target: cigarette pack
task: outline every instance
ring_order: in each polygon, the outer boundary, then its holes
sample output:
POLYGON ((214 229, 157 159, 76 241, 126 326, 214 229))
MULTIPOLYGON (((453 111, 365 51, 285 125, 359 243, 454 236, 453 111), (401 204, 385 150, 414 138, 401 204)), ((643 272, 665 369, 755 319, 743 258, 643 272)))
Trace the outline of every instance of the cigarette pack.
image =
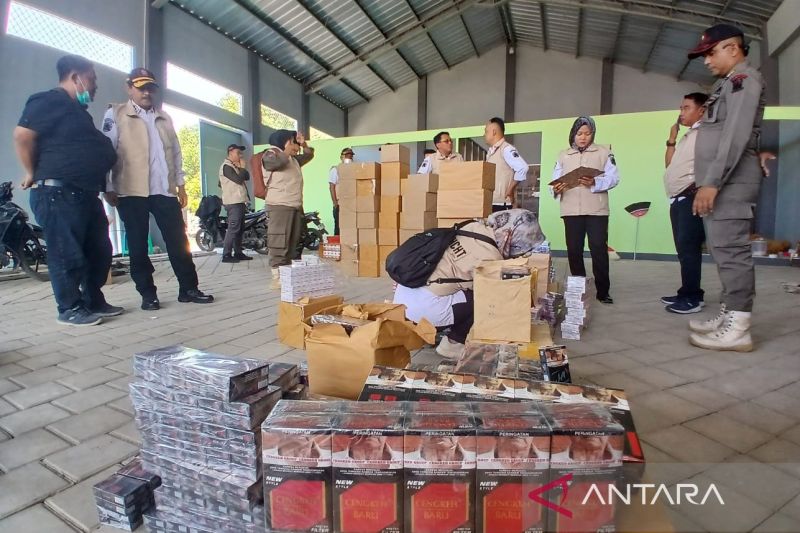
POLYGON ((448 373, 430 372, 421 372, 407 370, 403 371, 411 387, 406 399, 408 401, 427 402, 456 401, 460 399, 461 384, 459 380, 460 376, 454 375, 448 373))
POLYGON ((407 382, 403 370, 391 367, 375 366, 365 381, 365 385, 359 397, 359 401, 366 402, 394 402, 406 400, 410 391, 409 387, 405 386, 407 382))
POLYGON ((116 474, 145 482, 151 491, 161 486, 162 482, 160 476, 151 472, 147 471, 144 467, 140 457, 136 456, 136 457, 120 469, 116 474))
POLYGON ((285 392, 291 389, 299 383, 299 371, 298 366, 290 363, 271 363, 269 366, 270 386, 280 387, 285 392))

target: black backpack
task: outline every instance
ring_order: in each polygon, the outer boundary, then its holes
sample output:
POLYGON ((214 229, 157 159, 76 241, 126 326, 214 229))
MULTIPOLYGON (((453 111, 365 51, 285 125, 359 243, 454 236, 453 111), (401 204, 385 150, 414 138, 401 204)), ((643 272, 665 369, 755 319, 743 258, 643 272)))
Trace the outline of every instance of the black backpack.
MULTIPOLYGON (((474 238, 497 246, 495 240, 489 237, 478 233, 463 230, 460 228, 474 221, 469 220, 455 225, 451 228, 433 228, 417 234, 413 236, 388 255, 386 262, 386 270, 390 278, 399 284, 411 288, 418 288, 428 285, 430 277, 433 273, 448 247, 455 241, 457 236, 464 236, 474 238)), ((429 283, 456 283, 472 281, 454 278, 441 278, 429 283)))

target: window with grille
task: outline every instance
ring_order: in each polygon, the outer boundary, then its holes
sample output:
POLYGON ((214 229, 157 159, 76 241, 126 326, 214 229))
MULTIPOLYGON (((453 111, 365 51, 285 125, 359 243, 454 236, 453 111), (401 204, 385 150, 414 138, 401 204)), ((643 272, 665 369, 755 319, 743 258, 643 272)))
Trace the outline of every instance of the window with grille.
POLYGON ((86 27, 67 20, 42 10, 36 9, 18 2, 10 2, 6 31, 7 34, 70 53, 80 55, 92 61, 125 73, 129 72, 133 66, 133 54, 134 50, 132 46, 86 27))
POLYGON ((168 62, 167 67, 167 88, 220 108, 235 114, 242 115, 242 95, 234 91, 176 65, 168 62))
POLYGON ((322 131, 317 129, 312 126, 309 132, 309 137, 311 141, 316 140, 332 139, 334 137, 322 131))
POLYGON ((297 130, 298 124, 297 120, 289 116, 271 108, 261 103, 260 108, 262 125, 275 129, 297 130))

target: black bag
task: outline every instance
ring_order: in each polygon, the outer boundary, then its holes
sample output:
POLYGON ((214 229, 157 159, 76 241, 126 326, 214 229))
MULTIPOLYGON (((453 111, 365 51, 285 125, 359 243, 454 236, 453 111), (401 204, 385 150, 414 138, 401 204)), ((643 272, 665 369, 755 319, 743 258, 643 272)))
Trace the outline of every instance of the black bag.
MULTIPOLYGON (((452 244, 458 235, 478 239, 496 246, 496 241, 488 236, 460 229, 473 221, 469 220, 455 225, 451 228, 433 228, 417 234, 413 236, 388 255, 386 262, 386 271, 391 279, 401 285, 411 288, 419 288, 429 284, 429 278, 433 273, 448 247, 452 244)), ((444 278, 435 280, 430 283, 455 283, 472 281, 453 278, 444 278)))

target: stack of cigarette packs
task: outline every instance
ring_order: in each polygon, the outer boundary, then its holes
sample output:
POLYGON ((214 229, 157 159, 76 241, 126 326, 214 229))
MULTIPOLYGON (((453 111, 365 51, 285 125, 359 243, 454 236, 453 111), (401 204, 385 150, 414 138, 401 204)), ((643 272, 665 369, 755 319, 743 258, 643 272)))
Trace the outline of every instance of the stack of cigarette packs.
POLYGON ((500 378, 519 378, 528 380, 549 381, 549 372, 546 362, 540 356, 539 360, 520 358, 519 353, 519 344, 492 344, 467 341, 464 352, 455 367, 455 372, 484 375, 493 375, 500 378))
POLYGON ((313 264, 300 260, 289 266, 283 266, 279 267, 281 290, 281 301, 293 303, 304 297, 319 297, 333 295, 336 289, 335 272, 333 265, 323 263, 313 264))
POLYGON ((562 338, 572 340, 580 340, 581 336, 581 330, 585 327, 588 322, 588 314, 590 303, 594 298, 594 285, 590 278, 575 276, 568 276, 564 296, 566 312, 563 322, 561 324, 561 332, 562 338))
POLYGON ((161 477, 162 485, 155 493, 157 512, 150 510, 143 517, 150 532, 192 530, 222 532, 263 532, 264 528, 261 470, 261 440, 260 425, 283 395, 299 384, 299 374, 296 366, 287 364, 269 364, 261 360, 237 358, 213 354, 180 346, 173 346, 138 354, 134 358, 134 374, 137 379, 130 386, 131 397, 136 413, 136 422, 142 436, 141 458, 145 469, 161 477))
MULTIPOLYGON (((400 402, 389 404, 354 402, 283 401, 262 424, 265 505, 268 531, 283 533, 304 531, 318 533, 436 533, 443 532, 472 533, 516 532, 539 533, 548 530, 548 522, 568 531, 544 504, 528 496, 541 488, 545 499, 550 497, 543 488, 550 480, 552 439, 559 438, 558 472, 572 472, 579 480, 600 479, 603 483, 619 471, 621 452, 616 447, 622 431, 605 408, 597 405, 585 406, 579 414, 558 409, 571 406, 544 406, 533 402, 506 404, 471 402, 400 402)), ((614 532, 613 524, 604 524, 602 531, 614 532)), ((592 517, 580 515, 579 519, 587 523, 592 517)))
POLYGON ((161 478, 145 470, 139 457, 137 457, 110 477, 93 486, 93 491, 101 524, 106 524, 116 528, 128 531, 133 531, 143 523, 143 515, 155 508, 154 490, 161 485, 161 478))

